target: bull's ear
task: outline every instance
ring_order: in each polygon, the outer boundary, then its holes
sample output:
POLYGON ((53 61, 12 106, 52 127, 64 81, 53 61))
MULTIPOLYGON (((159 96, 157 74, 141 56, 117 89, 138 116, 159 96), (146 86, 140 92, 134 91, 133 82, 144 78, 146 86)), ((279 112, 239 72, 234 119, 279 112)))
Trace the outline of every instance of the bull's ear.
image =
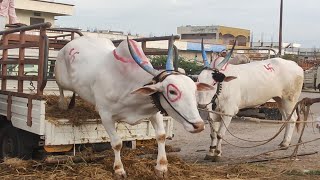
POLYGON ((228 76, 224 78, 224 82, 228 82, 233 80, 237 78, 238 77, 232 76, 228 76))
POLYGON ((201 83, 197 82, 198 83, 195 83, 197 87, 197 91, 204 91, 213 90, 214 88, 214 87, 210 85, 205 83, 201 83))
POLYGON ((130 93, 133 94, 145 95, 145 96, 154 94, 155 93, 160 91, 159 85, 157 84, 153 84, 155 85, 148 85, 135 90, 130 93))

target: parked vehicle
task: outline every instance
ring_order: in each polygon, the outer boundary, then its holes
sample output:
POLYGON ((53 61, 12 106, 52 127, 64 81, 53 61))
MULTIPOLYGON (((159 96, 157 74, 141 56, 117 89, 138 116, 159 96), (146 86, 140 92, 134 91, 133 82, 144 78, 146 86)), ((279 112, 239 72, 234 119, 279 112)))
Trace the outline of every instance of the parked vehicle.
POLYGON ((317 69, 316 72, 315 76, 313 77, 315 77, 314 82, 315 82, 314 87, 314 89, 316 89, 320 91, 320 66, 319 66, 315 69, 317 69))
MULTIPOLYGON (((58 94, 58 88, 55 82, 54 75, 54 67, 55 57, 58 51, 66 44, 77 36, 82 36, 82 33, 76 30, 68 29, 52 29, 50 23, 43 23, 34 25, 9 29, 5 31, 0 32, 2 36, 0 51, 2 57, 0 61, 1 67, 0 79, 1 83, 0 98, 0 157, 9 157, 31 158, 33 150, 39 149, 43 149, 47 152, 66 152, 71 150, 81 144, 97 144, 109 142, 109 138, 99 119, 89 119, 82 121, 80 125, 75 125, 67 119, 63 118, 53 121, 49 120, 46 113, 46 100, 45 95, 52 94, 58 94)), ((117 123, 117 129, 122 137, 123 141, 127 141, 134 148, 137 141, 151 140, 155 138, 155 132, 149 120, 145 119, 142 123, 133 126, 123 123, 117 123)), ((173 137, 173 119, 170 117, 165 117, 164 123, 166 131, 167 137, 173 137)), ((148 38, 140 39, 144 43, 150 40, 169 40, 171 37, 157 37, 157 39, 148 38)))

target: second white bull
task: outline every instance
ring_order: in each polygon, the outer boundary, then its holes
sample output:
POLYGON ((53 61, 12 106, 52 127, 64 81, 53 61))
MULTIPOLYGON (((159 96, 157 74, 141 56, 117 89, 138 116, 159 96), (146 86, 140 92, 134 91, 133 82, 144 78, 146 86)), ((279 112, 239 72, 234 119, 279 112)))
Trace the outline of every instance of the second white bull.
MULTIPOLYGON (((279 58, 276 58, 253 62, 246 64, 236 65, 228 64, 231 54, 226 57, 224 61, 212 68, 210 67, 203 48, 202 48, 205 65, 206 68, 202 71, 198 77, 198 81, 204 83, 214 85, 215 89, 211 91, 198 93, 198 103, 200 108, 205 108, 209 110, 216 110, 229 115, 236 115, 240 109, 254 107, 262 104, 273 98, 278 103, 279 109, 282 115, 283 119, 286 119, 292 111, 300 96, 304 77, 303 69, 292 61, 279 58)), ((210 113, 209 121, 211 126, 211 146, 206 158, 213 158, 221 156, 221 143, 227 128, 231 121, 232 117, 219 115, 210 113), (218 123, 222 121, 224 123, 218 123)), ((285 131, 284 138, 280 145, 284 149, 290 145, 291 140, 295 125, 295 123, 287 123, 285 131)), ((297 119, 297 115, 295 112, 289 120, 295 122, 297 119)))

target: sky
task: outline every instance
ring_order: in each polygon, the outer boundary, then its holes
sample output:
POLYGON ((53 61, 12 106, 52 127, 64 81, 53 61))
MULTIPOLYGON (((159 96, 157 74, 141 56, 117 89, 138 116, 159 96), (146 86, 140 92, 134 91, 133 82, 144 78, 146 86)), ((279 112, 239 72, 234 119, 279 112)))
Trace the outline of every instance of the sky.
MULTIPOLYGON (((279 23, 280 13, 280 0, 92 0, 88 1, 82 0, 54 0, 57 2, 70 3, 75 5, 74 10, 74 15, 69 17, 57 17, 56 25, 67 27, 78 27, 84 30, 91 29, 118 30, 133 34, 159 36, 177 34, 177 26, 194 25, 201 25, 205 26, 214 25, 219 25, 249 29, 253 35, 253 41, 262 40, 266 42, 274 41, 278 42, 279 23)), ((302 43, 302 47, 315 48, 320 48, 320 0, 284 0, 283 17, 283 42, 302 43)))

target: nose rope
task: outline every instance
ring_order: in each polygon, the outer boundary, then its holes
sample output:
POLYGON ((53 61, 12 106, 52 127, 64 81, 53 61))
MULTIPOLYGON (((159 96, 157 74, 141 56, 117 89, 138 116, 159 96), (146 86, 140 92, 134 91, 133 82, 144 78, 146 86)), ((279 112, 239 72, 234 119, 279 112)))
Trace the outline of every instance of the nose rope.
POLYGON ((172 105, 163 94, 162 92, 161 94, 164 98, 166 101, 175 112, 180 116, 188 123, 192 125, 194 128, 194 124, 187 120, 180 112, 175 109, 172 105))
POLYGON ((217 89, 215 94, 211 101, 207 104, 205 104, 205 108, 207 108, 208 105, 212 103, 212 110, 215 110, 217 106, 216 102, 215 102, 219 95, 220 95, 222 88, 222 84, 223 83, 219 82, 217 84, 217 89))
MULTIPOLYGON (((163 93, 158 92, 151 95, 152 100, 155 105, 156 108, 160 111, 165 114, 168 114, 162 106, 160 102, 160 95, 164 96, 163 97, 172 109, 181 117, 188 123, 194 127, 196 129, 195 125, 189 121, 178 111, 173 106, 168 100, 163 93)), ((174 72, 170 73, 170 74, 165 71, 164 71, 160 73, 160 74, 153 78, 153 81, 145 85, 155 84, 159 82, 161 82, 167 77, 171 75, 185 75, 178 72, 174 72)))

